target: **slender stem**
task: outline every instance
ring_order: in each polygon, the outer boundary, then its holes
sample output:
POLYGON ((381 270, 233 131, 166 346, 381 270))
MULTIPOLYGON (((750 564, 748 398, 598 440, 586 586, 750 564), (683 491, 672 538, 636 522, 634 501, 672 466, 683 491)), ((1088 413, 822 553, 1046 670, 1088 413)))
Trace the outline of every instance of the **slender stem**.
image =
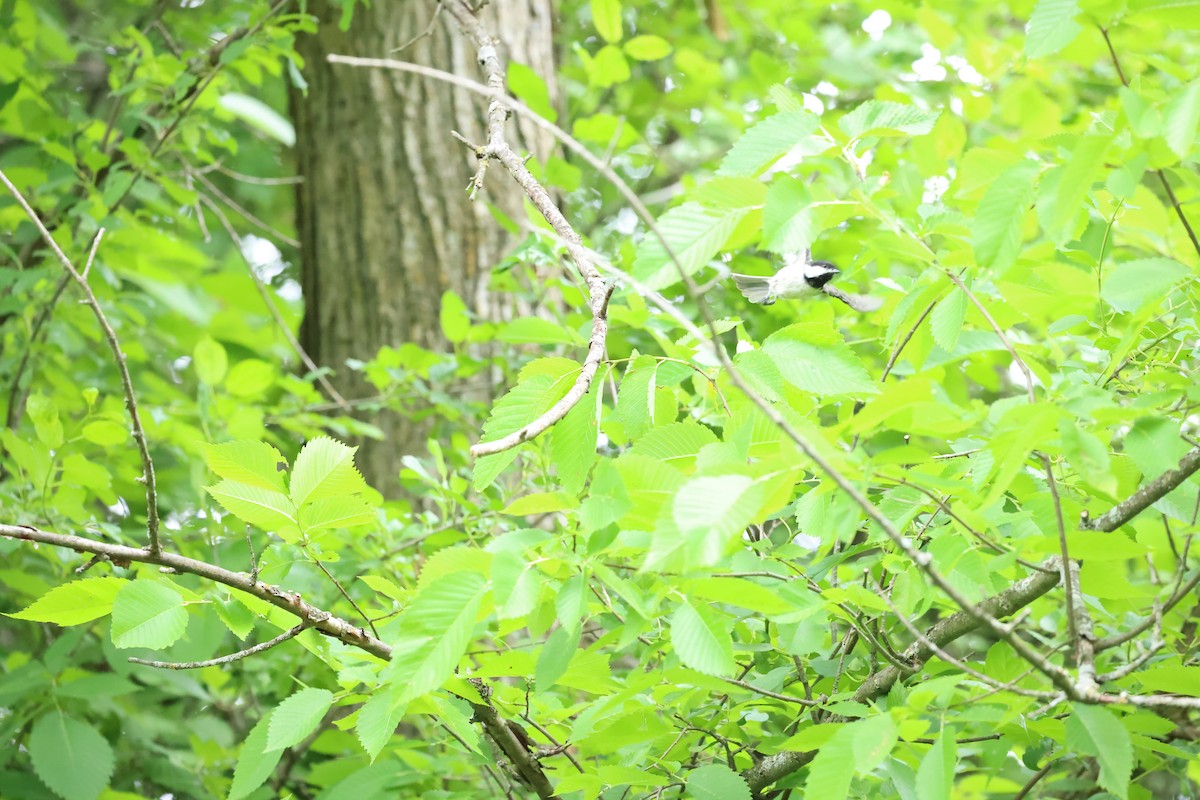
POLYGON ((295 637, 307 627, 306 623, 301 623, 275 637, 270 640, 231 654, 203 661, 183 662, 170 662, 147 660, 129 656, 128 662, 164 669, 177 670, 195 669, 213 666, 225 665, 265 651, 283 642, 295 637))
MULTIPOLYGON (((124 354, 117 336, 84 276, 77 271, 74 265, 59 246, 41 219, 7 175, 0 171, 0 180, 14 197, 38 230, 65 270, 79 287, 99 324, 114 358, 124 392, 125 404, 131 420, 132 433, 141 457, 143 472, 142 478, 146 487, 148 546, 151 553, 156 555, 161 552, 156 481, 153 463, 140 417, 136 397, 124 354)), ((92 257, 103 232, 101 228, 93 242, 92 257)))

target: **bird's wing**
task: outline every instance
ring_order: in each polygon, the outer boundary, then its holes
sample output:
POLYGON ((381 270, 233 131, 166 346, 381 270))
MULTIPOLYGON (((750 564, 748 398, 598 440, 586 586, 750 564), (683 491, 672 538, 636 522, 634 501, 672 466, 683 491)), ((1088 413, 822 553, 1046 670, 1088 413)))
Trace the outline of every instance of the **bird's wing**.
POLYGON ((840 300, 858 312, 867 313, 876 310, 882 306, 882 301, 878 298, 869 296, 847 293, 826 282, 821 288, 825 293, 840 300))
POLYGON ((775 299, 771 292, 770 277, 766 276, 755 276, 733 273, 732 276, 739 291, 751 302, 766 305, 772 304, 775 299))

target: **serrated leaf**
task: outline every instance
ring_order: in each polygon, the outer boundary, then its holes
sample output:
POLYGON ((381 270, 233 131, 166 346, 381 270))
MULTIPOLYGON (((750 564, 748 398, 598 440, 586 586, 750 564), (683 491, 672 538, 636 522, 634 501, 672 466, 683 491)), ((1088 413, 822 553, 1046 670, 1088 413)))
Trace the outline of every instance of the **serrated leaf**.
POLYGON ((775 253, 794 253, 806 251, 815 239, 816 229, 812 216, 810 194, 804 181, 782 175, 772 182, 767 192, 763 216, 763 248, 775 253))
POLYGON ((1125 312, 1135 312, 1152 302, 1161 303, 1172 288, 1190 274, 1188 268, 1176 261, 1166 258, 1146 258, 1121 263, 1103 278, 1101 296, 1114 309, 1125 312))
POLYGON ((980 265, 1001 271, 1011 266, 1020 249, 1023 218, 1029 209, 1034 197, 1034 183, 1038 170, 1037 165, 1029 161, 1023 161, 1001 173, 988 189, 976 210, 972 225, 973 244, 976 260, 980 265))
POLYGON ((248 440, 241 440, 207 445, 204 449, 206 462, 211 470, 223 479, 280 492, 286 492, 285 477, 288 468, 287 461, 276 448, 265 442, 248 440))
POLYGON ((470 643, 480 605, 486 586, 486 579, 477 573, 467 572, 444 576, 434 581, 421 591, 400 619, 401 638, 394 644, 393 655, 385 671, 390 681, 402 683, 401 699, 410 700, 437 689, 454 671, 470 643))
POLYGON ((855 772, 866 773, 871 771, 887 757, 895 746, 898 738, 898 732, 894 722, 889 714, 883 713, 854 723, 851 727, 854 733, 853 746, 855 772))
POLYGON ((16 619, 40 622, 48 622, 63 626, 78 625, 110 614, 115 599, 121 588, 129 582, 121 578, 105 576, 77 580, 52 589, 21 611, 6 615, 16 619))
POLYGON ((299 523, 302 530, 307 533, 326 529, 347 528, 370 524, 376 521, 376 512, 363 498, 354 496, 343 496, 311 502, 300 509, 299 516, 299 523))
POLYGON ((500 512, 512 516, 525 516, 552 513, 578 507, 578 500, 574 495, 563 492, 537 492, 514 499, 500 512))
POLYGON ((956 745, 952 732, 943 730, 922 759, 916 775, 917 800, 951 800, 957 756, 956 745))
POLYGON ((1038 58, 1058 52, 1072 42, 1083 28, 1074 20, 1080 11, 1076 0, 1038 0, 1026 29, 1025 55, 1030 58, 1038 58))
POLYGON ((613 464, 623 483, 631 506, 619 521, 627 529, 653 531, 660 510, 674 498, 675 493, 686 480, 683 474, 658 460, 630 453, 626 453, 616 460, 613 464))
POLYGON ((278 533, 286 539, 295 538, 299 533, 297 512, 287 495, 280 492, 224 479, 221 483, 206 489, 225 509, 240 519, 266 531, 278 533))
POLYGON ((551 689, 568 668, 579 647, 581 635, 581 627, 577 625, 573 627, 561 626, 555 629, 542 648, 536 664, 534 685, 539 693, 551 689))
POLYGON ((680 268, 688 275, 694 274, 709 262, 727 241, 737 225, 748 212, 747 208, 721 209, 709 208, 693 201, 671 209, 658 220, 657 227, 678 261, 679 265, 672 261, 662 243, 656 235, 649 233, 639 243, 633 266, 633 276, 650 289, 663 289, 681 280, 680 268))
MULTIPOLYGON (((565 386, 560 394, 554 397, 556 381, 548 375, 534 375, 529 377, 522 377, 518 383, 496 402, 488 419, 483 426, 481 441, 494 441, 517 431, 536 418, 553 404, 566 390, 565 386)), ((474 463, 474 486, 478 492, 488 487, 495 479, 516 457, 516 447, 502 452, 476 459, 474 463)))
POLYGON ((723 159, 717 173, 721 177, 754 176, 784 155, 806 138, 816 132, 820 124, 820 119, 808 111, 784 111, 771 116, 751 127, 737 140, 723 159))
POLYGON ((1081 137, 1064 168, 1057 173, 1057 183, 1051 182, 1045 187, 1054 191, 1051 202, 1040 211, 1041 220, 1046 232, 1056 243, 1061 244, 1068 240, 1073 233, 1081 210, 1088 207, 1087 199, 1104 161, 1104 157, 1112 140, 1111 134, 1093 135, 1081 137))
POLYGON ((591 0, 591 10, 594 24, 597 31, 606 42, 619 42, 623 35, 621 13, 621 0, 591 0))
POLYGON ((325 436, 319 436, 306 443, 297 458, 292 472, 290 497, 297 509, 308 502, 356 494, 367 487, 361 475, 355 467, 353 459, 357 448, 350 447, 325 436))
POLYGON ((577 495, 582 489, 589 473, 597 458, 598 427, 595 407, 591 402, 581 401, 551 430, 550 457, 562 488, 568 494, 577 495))
POLYGON ((183 634, 187 626, 187 613, 183 605, 183 599, 178 592, 164 584, 149 580, 136 580, 126 583, 117 594, 112 609, 111 639, 117 648, 143 647, 157 649, 165 648, 176 642, 183 634))
POLYGON ((653 428, 637 440, 629 452, 635 454, 657 459, 677 469, 687 472, 694 468, 697 455, 704 446, 717 442, 717 436, 708 428, 693 421, 683 421, 653 428))
POLYGON ((299 743, 314 731, 333 702, 334 698, 333 694, 327 690, 315 688, 305 688, 295 693, 280 703, 270 715, 266 742, 264 750, 267 752, 280 750, 299 743))
POLYGON ((957 346, 958 340, 963 328, 967 306, 967 298, 965 293, 955 288, 935 306, 931 316, 930 324, 931 333, 935 342, 946 352, 953 352, 957 346))
POLYGON ((1100 766, 1099 785, 1123 800, 1127 798, 1134 761, 1132 741, 1128 731, 1117 715, 1103 707, 1076 703, 1071 703, 1071 714, 1066 723, 1066 745, 1075 752, 1096 757, 1100 766))
POLYGON ((629 439, 637 439, 654 423, 654 394, 658 365, 657 361, 649 357, 640 357, 631 363, 619 386, 616 410, 616 416, 623 426, 629 439))
POLYGON ((685 599, 673 614, 670 627, 672 643, 677 654, 685 665, 701 673, 719 676, 732 676, 735 668, 732 641, 726 621, 721 619, 716 612, 705 606, 695 606, 685 599))
POLYGON ((272 774, 282 755, 282 750, 267 751, 266 746, 271 714, 259 721, 250 732, 240 748, 238 758, 228 796, 228 800, 238 800, 248 795, 264 783, 272 774))
POLYGON ((193 363, 197 376, 201 382, 209 386, 218 386, 224 378, 227 370, 228 362, 226 351, 223 345, 210 337, 206 336, 198 341, 193 350, 193 363))
POLYGON ((732 177, 719 177, 704 183, 689 194, 689 198, 706 206, 719 209, 750 208, 760 207, 766 202, 768 187, 758 178, 732 177))
POLYGON ((693 800, 750 800, 751 793, 745 780, 726 766, 719 764, 710 764, 690 771, 687 776, 687 794, 693 800))
POLYGON ((95 800, 107 786, 115 765, 114 753, 107 740, 92 726, 69 717, 58 711, 51 711, 38 718, 30 731, 27 745, 30 761, 37 776, 45 785, 65 800, 95 800))
POLYGON ((355 726, 356 735, 373 762, 393 735, 407 708, 407 704, 396 702, 397 686, 385 686, 376 691, 360 710, 355 726))
POLYGON ((827 325, 812 323, 801 323, 781 329, 765 340, 762 349, 772 360, 784 379, 801 390, 824 396, 842 394, 875 394, 879 391, 859 359, 844 342, 837 330, 827 325))
POLYGON ((868 134, 877 135, 922 135, 930 132, 940 115, 940 111, 926 111, 915 106, 885 101, 870 100, 859 105, 839 121, 839 127, 851 138, 860 138, 868 134))
POLYGON ((1197 137, 1197 128, 1200 123, 1200 80, 1192 80, 1184 90, 1178 93, 1165 109, 1164 137, 1171 149, 1182 159, 1189 155, 1197 137))
POLYGON ((464 545, 441 549, 428 558, 418 576, 417 593, 424 592, 433 582, 446 575, 465 572, 473 572, 483 576, 490 574, 493 554, 479 548, 464 545))
POLYGON ((817 750, 817 754, 809 766, 809 774, 805 785, 804 796, 826 800, 845 800, 855 771, 853 745, 855 733, 854 728, 855 722, 842 727, 817 750))

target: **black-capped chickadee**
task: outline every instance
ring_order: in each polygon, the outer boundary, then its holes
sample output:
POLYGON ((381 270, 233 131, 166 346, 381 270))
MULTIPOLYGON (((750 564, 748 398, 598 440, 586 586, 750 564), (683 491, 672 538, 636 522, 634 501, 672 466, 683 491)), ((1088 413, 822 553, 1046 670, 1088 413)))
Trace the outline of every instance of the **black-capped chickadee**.
POLYGON ((829 283, 840 271, 832 263, 825 261, 811 261, 807 253, 791 253, 784 256, 785 265, 772 276, 755 276, 733 273, 732 276, 739 290, 751 302, 769 306, 781 298, 788 299, 797 298, 817 292, 822 292, 840 300, 856 310, 864 313, 877 310, 883 303, 877 298, 843 292, 829 283))

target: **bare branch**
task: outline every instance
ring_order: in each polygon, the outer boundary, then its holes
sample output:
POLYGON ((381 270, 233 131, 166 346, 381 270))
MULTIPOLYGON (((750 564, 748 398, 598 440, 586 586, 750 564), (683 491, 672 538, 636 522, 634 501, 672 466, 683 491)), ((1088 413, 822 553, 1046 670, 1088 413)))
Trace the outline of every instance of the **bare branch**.
POLYGON ((1175 469, 1169 470, 1140 488, 1131 496, 1098 518, 1085 522, 1080 526, 1086 529, 1107 532, 1115 531, 1179 486, 1200 469, 1200 448, 1194 448, 1184 455, 1175 469))
MULTIPOLYGON (((37 214, 17 188, 1 170, 0 179, 21 206, 56 256, 63 267, 79 287, 97 319, 111 351, 122 382, 126 407, 131 419, 132 434, 141 457, 146 491, 148 545, 151 553, 156 554, 161 552, 155 473, 144 430, 140 418, 136 398, 125 355, 115 332, 104 313, 86 279, 76 269, 37 214)), ((92 257, 99 240, 102 230, 98 233, 92 249, 92 257)))
POLYGON ((129 662, 163 669, 178 670, 195 669, 232 663, 255 654, 263 652, 296 636, 307 627, 304 622, 269 640, 231 654, 203 661, 183 662, 168 662, 142 659, 134 657, 128 657, 129 662))
MULTIPOLYGON (((590 309, 593 320, 587 354, 578 377, 568 393, 537 419, 512 434, 497 440, 475 444, 470 451, 472 456, 479 457, 508 450, 543 433, 564 417, 587 394, 600 364, 604 360, 608 326, 607 311, 613 288, 603 280, 581 238, 554 202, 549 193, 532 174, 506 138, 505 126, 510 110, 516 102, 505 91, 505 68, 498 51, 496 39, 486 32, 470 6, 461 0, 450 0, 442 5, 454 19, 465 36, 474 43, 486 82, 486 86, 442 71, 403 62, 377 59, 362 59, 333 55, 328 56, 329 62, 403 70, 438 78, 483 94, 490 99, 487 115, 487 145, 470 145, 482 161, 472 185, 478 187, 489 160, 497 160, 524 190, 533 205, 567 244, 567 251, 588 288, 590 309)), ((542 119, 530 111, 531 118, 542 119)))

